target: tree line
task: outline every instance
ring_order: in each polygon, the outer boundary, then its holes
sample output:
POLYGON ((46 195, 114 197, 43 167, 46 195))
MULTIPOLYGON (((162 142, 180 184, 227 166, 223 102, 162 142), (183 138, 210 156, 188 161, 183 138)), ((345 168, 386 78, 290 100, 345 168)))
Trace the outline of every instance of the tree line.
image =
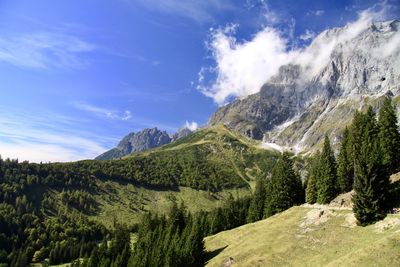
POLYGON ((150 213, 144 214, 140 223, 130 228, 122 224, 117 224, 113 235, 113 239, 109 242, 104 242, 94 247, 90 253, 80 259, 73 261, 72 266, 88 267, 107 266, 123 267, 172 266, 180 267, 193 266, 203 266, 207 259, 207 255, 204 248, 204 237, 221 231, 230 229, 245 224, 249 209, 250 197, 241 198, 236 200, 230 195, 225 201, 222 206, 209 212, 202 211, 197 213, 189 213, 183 202, 178 203, 174 200, 168 213, 162 215, 150 213), (132 242, 132 232, 136 241, 132 242))
POLYGON ((267 179, 258 179, 250 204, 247 222, 253 222, 270 216, 285 210, 294 205, 306 202, 311 203, 328 204, 339 194, 349 192, 354 189, 354 194, 352 198, 354 214, 360 225, 368 225, 383 218, 399 198, 400 186, 390 184, 390 175, 400 171, 400 136, 398 128, 398 123, 395 111, 390 99, 385 99, 378 115, 370 105, 364 113, 356 112, 351 125, 345 129, 341 140, 339 152, 336 158, 329 139, 326 135, 321 150, 307 160, 307 176, 303 185, 295 166, 295 157, 287 152, 283 153, 273 168, 271 176, 267 179))
POLYGON ((306 202, 311 203, 327 204, 340 193, 345 193, 354 189, 354 194, 352 198, 354 214, 360 225, 367 225, 382 219, 394 203, 394 197, 390 183, 390 175, 399 171, 400 163, 400 136, 396 114, 390 99, 385 99, 378 115, 370 105, 364 113, 356 112, 351 125, 344 130, 339 152, 336 159, 330 144, 329 138, 325 137, 322 153, 317 153, 309 162, 306 192, 306 202))

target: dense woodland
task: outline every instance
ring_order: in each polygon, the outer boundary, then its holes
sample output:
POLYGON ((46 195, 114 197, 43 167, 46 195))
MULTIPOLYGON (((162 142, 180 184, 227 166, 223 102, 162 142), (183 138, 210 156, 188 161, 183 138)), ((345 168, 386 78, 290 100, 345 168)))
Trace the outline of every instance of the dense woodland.
MULTIPOLYGON (((96 179, 122 180, 138 184, 165 187, 184 185, 199 189, 215 190, 246 185, 245 181, 234 172, 230 162, 212 164, 209 157, 210 151, 203 147, 193 148, 174 153, 170 150, 150 156, 137 156, 121 160, 105 161, 86 161, 64 164, 33 164, 0 158, 0 265, 11 266, 26 266, 31 262, 43 262, 50 264, 72 262, 74 266, 202 266, 209 255, 204 253, 203 237, 268 217, 303 202, 327 204, 339 194, 353 190, 354 213, 360 225, 367 225, 383 218, 397 199, 400 191, 398 184, 390 184, 389 175, 400 170, 400 137, 395 113, 390 101, 386 100, 377 116, 371 107, 364 113, 356 113, 352 124, 344 132, 337 157, 331 147, 330 140, 326 136, 322 151, 306 161, 308 173, 305 183, 300 179, 299 170, 295 165, 296 157, 288 153, 283 153, 276 162, 269 157, 265 157, 265 168, 275 165, 270 173, 259 176, 252 196, 239 199, 227 198, 223 206, 209 212, 189 213, 183 203, 172 202, 170 211, 164 215, 147 213, 138 225, 126 225, 115 222, 113 229, 107 229, 101 225, 89 220, 84 215, 96 212, 97 206, 92 195, 96 193, 96 179), (53 190, 61 192, 59 199, 54 197, 53 190)), ((260 161, 262 155, 248 156, 241 169, 252 160, 260 161)))

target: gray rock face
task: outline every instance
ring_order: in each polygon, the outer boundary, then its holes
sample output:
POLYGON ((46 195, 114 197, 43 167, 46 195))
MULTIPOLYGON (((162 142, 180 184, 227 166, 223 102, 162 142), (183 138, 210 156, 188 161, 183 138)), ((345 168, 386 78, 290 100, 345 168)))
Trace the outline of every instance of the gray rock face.
POLYGON ((167 132, 158 130, 156 127, 151 129, 145 129, 139 132, 135 133, 131 133, 124 137, 120 142, 117 147, 123 154, 127 154, 135 152, 138 152, 157 147, 171 142, 171 139, 167 132))
POLYGON ((185 127, 180 129, 176 132, 176 133, 172 135, 172 139, 171 142, 175 141, 179 139, 187 136, 191 134, 192 132, 191 130, 185 127))
POLYGON ((373 101, 390 91, 396 96, 400 94, 400 20, 372 24, 356 33, 348 27, 332 29, 322 32, 304 52, 313 55, 317 52, 322 57, 320 49, 328 45, 333 46, 325 60, 316 58, 305 65, 300 59, 292 64, 281 67, 278 74, 265 83, 259 92, 244 99, 240 99, 218 109, 209 120, 209 125, 223 124, 250 137, 283 146, 295 147, 299 149, 306 149, 317 145, 325 134, 330 134, 334 138, 350 122, 355 110, 360 109, 367 104, 375 104, 380 101, 373 101))
POLYGON ((136 133, 133 132, 124 137, 119 143, 116 148, 114 148, 102 154, 94 159, 101 160, 105 160, 117 158, 122 157, 131 153, 140 152, 167 144, 192 133, 193 132, 186 128, 181 129, 171 137, 166 131, 162 131, 156 128, 148 128, 136 133))

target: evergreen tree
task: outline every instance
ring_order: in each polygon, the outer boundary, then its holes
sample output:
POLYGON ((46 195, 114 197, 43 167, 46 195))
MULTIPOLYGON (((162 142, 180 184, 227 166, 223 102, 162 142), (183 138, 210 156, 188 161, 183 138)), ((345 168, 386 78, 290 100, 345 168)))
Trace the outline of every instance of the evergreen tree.
POLYGON ((389 175, 399 171, 400 163, 400 135, 397 123, 398 123, 396 114, 394 109, 389 98, 386 98, 381 109, 380 108, 378 125, 379 129, 379 136, 380 146, 383 163, 389 175))
POLYGON ((312 204, 316 203, 317 199, 317 191, 316 182, 319 176, 319 168, 320 156, 320 152, 317 152, 315 156, 314 157, 310 159, 308 166, 307 186, 306 189, 306 202, 310 204, 312 204))
POLYGON ((343 138, 340 146, 340 150, 337 161, 337 182, 339 193, 343 193, 351 191, 353 186, 354 180, 354 162, 351 135, 349 129, 346 127, 343 134, 343 138))
POLYGON ((321 204, 326 204, 330 202, 336 195, 337 190, 336 187, 337 180, 336 175, 336 166, 335 157, 330 145, 330 141, 327 135, 325 138, 323 148, 320 159, 319 168, 319 176, 316 181, 317 189, 317 202, 321 204))
POLYGON ((266 217, 274 215, 274 214, 285 210, 296 204, 300 204, 305 194, 302 194, 303 188, 301 180, 299 176, 295 172, 293 166, 293 161, 290 157, 289 153, 285 152, 281 156, 274 167, 272 173, 270 180, 267 184, 266 190, 265 215, 266 217))
POLYGON ((385 210, 388 208, 387 201, 389 182, 389 177, 386 172, 383 163, 378 136, 378 128, 376 123, 375 114, 370 106, 366 114, 361 114, 357 113, 354 118, 353 125, 354 155, 355 180, 354 187, 355 193, 353 196, 353 211, 360 225, 367 225, 385 217, 385 210))
POLYGON ((257 180, 257 181, 250 205, 247 218, 247 222, 249 223, 257 221, 262 219, 263 217, 265 198, 265 184, 264 179, 261 178, 257 180))

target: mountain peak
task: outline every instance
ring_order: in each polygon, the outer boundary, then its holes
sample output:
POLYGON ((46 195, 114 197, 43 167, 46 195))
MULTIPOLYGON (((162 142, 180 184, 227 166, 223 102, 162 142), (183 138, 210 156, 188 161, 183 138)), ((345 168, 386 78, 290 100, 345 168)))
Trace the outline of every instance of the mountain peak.
POLYGON ((106 160, 110 159, 119 158, 135 152, 140 152, 168 144, 192 133, 193 132, 186 127, 182 128, 175 133, 171 136, 165 131, 160 130, 156 127, 151 128, 146 128, 138 132, 132 132, 127 135, 118 143, 117 147, 110 150, 96 157, 97 160, 106 160))
POLYGON ((325 133, 334 135, 340 132, 343 127, 350 122, 354 112, 368 104, 380 105, 378 99, 390 91, 397 96, 400 90, 400 45, 399 20, 348 26, 324 31, 304 50, 295 63, 282 66, 277 74, 264 84, 257 93, 231 103, 217 110, 210 119, 209 125, 223 124, 252 138, 265 140, 269 143, 276 143, 282 146, 296 147, 300 149, 308 149, 319 144, 325 133))

